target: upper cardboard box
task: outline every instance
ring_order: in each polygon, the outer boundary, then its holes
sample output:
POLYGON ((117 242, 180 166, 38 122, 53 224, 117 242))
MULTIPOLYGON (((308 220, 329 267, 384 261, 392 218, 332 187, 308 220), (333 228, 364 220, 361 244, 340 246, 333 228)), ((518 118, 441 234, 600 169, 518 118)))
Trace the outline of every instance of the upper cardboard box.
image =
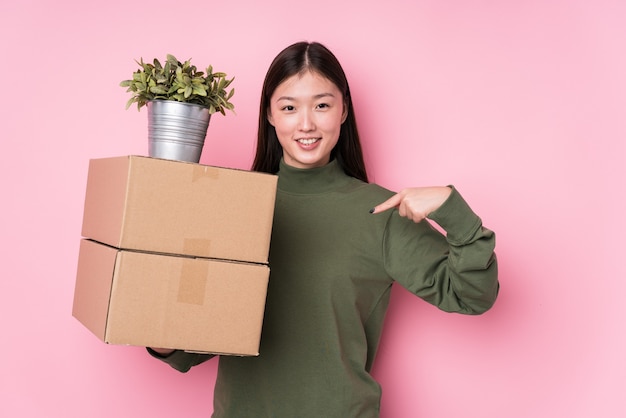
POLYGON ((91 159, 89 166, 82 232, 83 236, 119 248, 260 263, 267 263, 276 192, 277 176, 268 174, 175 161, 136 156, 91 159))

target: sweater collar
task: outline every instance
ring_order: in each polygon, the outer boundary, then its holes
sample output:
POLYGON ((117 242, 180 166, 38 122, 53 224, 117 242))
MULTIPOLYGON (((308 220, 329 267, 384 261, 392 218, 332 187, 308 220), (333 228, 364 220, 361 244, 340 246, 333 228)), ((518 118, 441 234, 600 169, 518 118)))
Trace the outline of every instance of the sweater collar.
POLYGON ((324 166, 308 169, 297 168, 287 165, 281 158, 278 175, 278 189, 282 191, 294 194, 317 194, 332 191, 344 185, 350 181, 350 177, 345 174, 335 159, 324 166))

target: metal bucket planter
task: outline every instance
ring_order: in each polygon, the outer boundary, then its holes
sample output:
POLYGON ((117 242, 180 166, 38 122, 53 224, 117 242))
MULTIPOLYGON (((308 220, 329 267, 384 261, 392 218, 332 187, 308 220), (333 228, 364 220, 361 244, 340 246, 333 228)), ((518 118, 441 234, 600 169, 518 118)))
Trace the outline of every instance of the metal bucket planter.
POLYGON ((149 156, 151 157, 199 163, 211 115, 208 109, 199 105, 167 100, 155 100, 147 103, 148 117, 149 156))

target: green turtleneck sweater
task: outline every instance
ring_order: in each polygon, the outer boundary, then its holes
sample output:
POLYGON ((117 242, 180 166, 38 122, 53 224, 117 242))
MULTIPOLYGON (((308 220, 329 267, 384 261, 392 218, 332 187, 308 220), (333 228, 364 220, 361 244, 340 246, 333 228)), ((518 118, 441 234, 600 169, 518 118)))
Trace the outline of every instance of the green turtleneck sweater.
MULTIPOLYGON (((498 293, 497 266, 494 250, 495 238, 493 232, 482 227, 481 221, 455 189, 443 205, 428 216, 447 232, 444 237, 426 221, 416 224, 401 216, 394 210, 371 215, 369 209, 389 198, 394 193, 373 184, 367 184, 345 175, 335 160, 324 167, 305 170, 293 168, 281 162, 269 261, 271 272, 259 357, 220 357, 214 397, 214 418, 369 418, 378 417, 381 393, 380 387, 369 373, 375 356, 389 300, 392 283, 396 282, 423 299, 445 311, 479 315, 491 307, 498 293)), ((182 372, 206 360, 208 356, 177 351, 163 360, 182 372)))

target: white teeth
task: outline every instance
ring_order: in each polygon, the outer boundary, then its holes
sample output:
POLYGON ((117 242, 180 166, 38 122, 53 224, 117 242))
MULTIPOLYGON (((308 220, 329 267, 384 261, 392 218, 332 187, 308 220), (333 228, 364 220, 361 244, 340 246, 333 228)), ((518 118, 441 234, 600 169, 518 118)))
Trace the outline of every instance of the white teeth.
POLYGON ((298 139, 298 142, 304 145, 310 145, 314 143, 319 139, 316 138, 312 138, 308 139, 298 139))

